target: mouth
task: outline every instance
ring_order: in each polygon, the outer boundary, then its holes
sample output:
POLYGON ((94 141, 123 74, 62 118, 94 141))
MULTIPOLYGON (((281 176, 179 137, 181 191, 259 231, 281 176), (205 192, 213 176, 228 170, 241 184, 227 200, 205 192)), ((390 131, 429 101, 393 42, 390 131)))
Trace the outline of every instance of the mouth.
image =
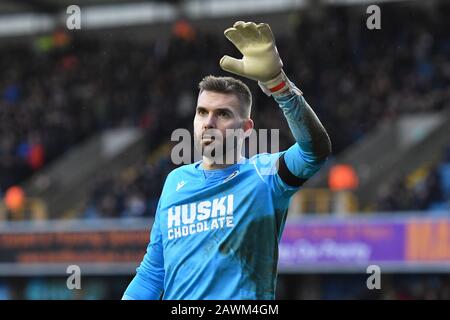
POLYGON ((213 136, 211 136, 203 135, 201 139, 203 143, 207 145, 215 141, 215 137, 213 136))
POLYGON ((202 145, 205 146, 211 146, 209 145, 213 144, 214 141, 210 140, 202 140, 202 145))

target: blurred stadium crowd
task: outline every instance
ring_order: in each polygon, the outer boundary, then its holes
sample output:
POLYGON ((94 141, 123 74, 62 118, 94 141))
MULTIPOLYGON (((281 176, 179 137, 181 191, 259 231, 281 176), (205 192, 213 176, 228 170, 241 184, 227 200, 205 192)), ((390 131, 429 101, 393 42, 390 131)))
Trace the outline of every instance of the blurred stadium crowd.
POLYGON ((364 276, 352 274, 350 275, 336 275, 330 274, 317 277, 308 277, 296 275, 290 275, 283 277, 279 287, 280 294, 285 294, 289 296, 294 296, 298 299, 367 299, 394 300, 431 300, 442 299, 446 300, 450 299, 450 284, 448 275, 436 274, 432 275, 414 274, 405 275, 393 274, 384 274, 382 281, 382 290, 377 290, 369 291, 364 285, 365 280, 364 276), (292 290, 295 292, 288 292, 292 290))
POLYGON ((409 174, 399 179, 388 184, 386 188, 380 188, 376 205, 376 209, 383 212, 417 210, 417 211, 426 210, 442 210, 450 208, 450 142, 439 158, 418 168, 409 174))
MULTIPOLYGON (((438 274, 429 275, 425 274, 384 274, 382 280, 382 290, 374 290, 370 291, 365 287, 366 279, 365 275, 352 274, 300 275, 291 274, 280 277, 277 289, 277 299, 281 300, 288 299, 294 299, 309 300, 313 299, 330 300, 340 299, 342 300, 363 299, 396 300, 432 300, 441 299, 446 300, 450 299, 450 280, 448 275, 438 274)), ((109 281, 96 277, 85 277, 82 289, 72 291, 65 289, 65 278, 48 278, 36 277, 28 281, 18 278, 11 282, 13 284, 9 288, 0 280, 0 299, 23 299, 32 300, 49 299, 53 300, 64 299, 83 299, 87 300, 108 299, 118 299, 129 281, 129 277, 117 277, 115 281, 109 281)))
MULTIPOLYGON (((237 50, 221 35, 180 20, 173 25, 171 37, 145 41, 128 32, 128 38, 107 29, 97 33, 57 31, 50 35, 9 42, 0 49, 0 199, 6 199, 29 179, 82 143, 110 128, 135 127, 144 129, 147 143, 146 157, 135 165, 95 176, 88 198, 76 215, 85 219, 119 217, 150 217, 154 215, 164 179, 175 166, 167 153, 157 152, 169 142, 173 129, 186 128, 191 130, 198 91, 197 84, 206 74, 227 75, 217 64, 223 54, 238 56, 237 50)), ((277 42, 288 76, 299 86, 329 132, 335 156, 367 136, 384 120, 396 119, 403 115, 450 109, 450 32, 448 20, 450 4, 442 3, 431 12, 419 7, 397 4, 382 5, 382 31, 370 31, 365 28, 367 14, 359 7, 327 7, 292 13, 286 21, 288 33, 276 33, 277 42)), ((429 270, 416 274, 409 270, 401 274, 382 272, 382 290, 367 290, 365 273, 280 273, 277 291, 277 299, 450 299, 450 276, 446 273, 434 273, 429 270)), ((378 197, 371 210, 384 212, 450 209, 450 139, 445 149, 430 156, 429 161, 400 177, 392 180, 378 191, 378 197)), ((0 299, 119 299, 130 280, 130 275, 83 275, 83 290, 67 290, 65 276, 46 276, 44 272, 25 277, 17 276, 0 277, 0 299)), ((245 80, 255 95, 252 116, 257 128, 280 128, 281 150, 294 143, 282 114, 273 101, 262 93, 256 83, 245 80)), ((2 215, 0 200, 0 219, 28 219, 23 215, 2 215)), ((441 242, 449 233, 442 227, 441 242)), ((129 223, 124 219, 114 222, 129 223)))
MULTIPOLYGON (((197 93, 197 83, 207 74, 224 75, 217 65, 221 55, 237 52, 225 39, 184 24, 175 28, 171 38, 140 43, 132 40, 102 38, 74 35, 58 31, 54 35, 37 39, 32 45, 17 44, 1 48, 0 103, 0 192, 4 195, 10 187, 21 183, 79 143, 101 130, 125 126, 137 126, 147 131, 149 157, 157 146, 170 140, 170 133, 177 128, 191 128, 197 93)), ((450 29, 446 27, 450 6, 444 6, 433 18, 417 9, 411 9, 406 13, 398 9, 383 11, 383 33, 361 31, 364 17, 356 23, 345 9, 335 8, 323 11, 321 19, 306 15, 293 15, 289 22, 295 31, 292 35, 277 36, 277 42, 288 76, 301 88, 310 104, 316 111, 330 134, 335 155, 362 138, 384 119, 394 118, 406 113, 443 110, 450 107, 450 29)), ((167 173, 175 167, 167 156, 155 161, 144 161, 141 165, 105 176, 98 176, 82 216, 87 217, 153 216, 162 185, 167 173)), ((450 201, 442 186, 441 180, 449 181, 450 150, 445 156, 412 182, 406 177, 381 192, 375 209, 390 211, 423 209, 450 201)), ((253 116, 257 128, 279 128, 283 149, 293 143, 282 115, 273 101, 264 95, 254 83, 248 83, 254 94, 253 116)))

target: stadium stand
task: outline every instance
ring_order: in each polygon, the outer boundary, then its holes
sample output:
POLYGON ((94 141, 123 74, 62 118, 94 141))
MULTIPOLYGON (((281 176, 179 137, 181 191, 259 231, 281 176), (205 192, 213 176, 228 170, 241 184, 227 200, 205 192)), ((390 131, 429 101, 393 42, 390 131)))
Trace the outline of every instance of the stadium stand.
MULTIPOLYGON (((133 32, 124 28, 120 35, 106 29, 94 33, 57 30, 50 34, 30 37, 0 47, 0 199, 0 220, 20 220, 19 229, 30 221, 80 219, 95 226, 111 218, 124 227, 130 218, 146 218, 150 226, 165 177, 175 167, 168 152, 158 152, 169 142, 172 131, 177 128, 192 129, 192 120, 197 94, 197 83, 207 74, 226 75, 217 65, 221 55, 235 52, 233 46, 203 26, 184 21, 172 25, 170 38, 153 37, 147 41, 135 40, 133 32), (145 135, 145 153, 131 165, 93 175, 84 186, 88 191, 83 203, 49 215, 44 199, 23 192, 22 187, 73 151, 110 129, 139 128, 145 135)), ((429 10, 406 3, 382 4, 383 32, 371 31, 365 29, 365 6, 326 6, 318 10, 300 10, 283 14, 281 21, 291 32, 277 36, 278 45, 289 76, 301 89, 329 132, 333 146, 332 160, 369 136, 385 121, 396 121, 407 115, 437 114, 450 109, 450 53, 449 2, 437 2, 429 10)), ((366 274, 287 272, 280 277, 277 298, 285 299, 450 299, 450 277, 443 270, 447 265, 442 264, 437 272, 425 268, 417 274, 399 268, 383 276, 383 291, 368 292, 365 286, 366 274)), ((365 210, 398 217, 401 212, 448 219, 450 210, 450 141, 444 150, 434 150, 425 162, 376 186, 375 200, 365 210)), ((111 272, 110 282, 94 272, 84 278, 84 291, 66 291, 64 277, 55 277, 53 273, 4 269, 0 264, 0 299, 118 299, 129 281, 132 268, 111 272)), ((294 143, 282 115, 275 104, 261 92, 255 83, 247 82, 254 94, 253 117, 258 128, 280 128, 281 150, 294 143)), ((305 190, 293 212, 308 212, 310 190, 305 190)), ((341 193, 350 204, 344 210, 359 213, 354 195, 341 193)), ((324 201, 337 192, 328 188, 317 192, 324 201)), ((58 183, 44 178, 39 181, 47 185, 53 184, 52 192, 58 193, 58 183)), ((357 178, 352 176, 348 185, 354 190, 358 188, 357 178)), ((329 213, 331 207, 326 205, 314 212, 329 213)))
MULTIPOLYGON (((186 39, 174 34, 169 41, 157 41, 141 44, 121 39, 113 42, 77 37, 58 31, 51 37, 36 39, 32 46, 28 43, 14 47, 2 48, 2 98, 0 112, 5 124, 2 128, 0 154, 0 186, 3 193, 11 186, 20 183, 78 143, 98 131, 113 127, 128 126, 139 126, 149 131, 156 141, 166 141, 174 128, 190 126, 196 94, 196 84, 205 74, 221 74, 216 63, 221 54, 232 49, 225 41, 218 41, 203 30, 196 30, 194 35, 186 39)), ((382 36, 356 32, 355 22, 344 8, 325 11, 326 26, 322 28, 320 24, 307 16, 301 16, 294 35, 279 38, 279 46, 294 81, 298 81, 310 103, 317 111, 331 135, 335 155, 360 139, 383 119, 397 117, 401 114, 428 111, 438 111, 448 107, 449 95, 448 84, 450 77, 448 55, 448 29, 442 27, 448 7, 444 5, 437 19, 412 8, 416 23, 412 29, 407 15, 395 8, 383 12, 386 22, 384 28, 395 28, 395 32, 383 32, 382 36)), ((255 99, 255 122, 262 128, 283 128, 283 118, 274 109, 272 102, 261 94, 253 84, 255 99)), ((293 140, 283 131, 281 139, 285 147, 293 140)))
POLYGON ((450 163, 450 144, 448 144, 441 157, 437 161, 426 164, 416 169, 408 175, 403 177, 397 181, 393 182, 385 188, 381 189, 376 206, 376 210, 385 212, 394 211, 412 211, 416 210, 435 211, 439 212, 450 209, 450 177, 449 173, 450 163))

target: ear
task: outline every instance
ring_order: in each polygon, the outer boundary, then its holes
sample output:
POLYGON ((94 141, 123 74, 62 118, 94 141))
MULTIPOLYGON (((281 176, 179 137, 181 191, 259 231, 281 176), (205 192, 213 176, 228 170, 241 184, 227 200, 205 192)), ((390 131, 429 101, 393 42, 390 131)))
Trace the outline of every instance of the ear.
POLYGON ((244 127, 243 125, 244 133, 244 137, 246 138, 250 136, 254 127, 254 123, 252 119, 249 118, 249 119, 244 120, 244 127))

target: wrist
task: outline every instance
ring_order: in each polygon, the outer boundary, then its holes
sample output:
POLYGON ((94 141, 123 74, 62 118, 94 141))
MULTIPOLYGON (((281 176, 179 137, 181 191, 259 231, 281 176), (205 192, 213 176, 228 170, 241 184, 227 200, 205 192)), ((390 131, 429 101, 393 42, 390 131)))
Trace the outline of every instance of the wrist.
POLYGON ((274 97, 287 95, 294 92, 301 95, 303 93, 298 89, 291 83, 282 69, 281 69, 280 73, 274 78, 268 81, 263 82, 259 81, 258 83, 261 88, 266 95, 270 96, 274 96, 274 97))

